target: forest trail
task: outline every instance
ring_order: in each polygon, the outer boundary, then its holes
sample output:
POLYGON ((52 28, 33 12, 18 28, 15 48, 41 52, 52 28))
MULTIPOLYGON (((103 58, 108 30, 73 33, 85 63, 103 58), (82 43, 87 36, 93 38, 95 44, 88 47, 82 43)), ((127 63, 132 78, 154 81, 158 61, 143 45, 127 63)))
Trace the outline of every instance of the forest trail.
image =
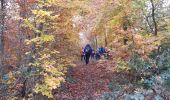
POLYGON ((113 76, 113 71, 112 71, 114 67, 111 67, 106 64, 110 64, 106 61, 102 61, 104 62, 90 64, 88 65, 83 64, 79 64, 70 71, 69 76, 71 76, 75 81, 75 83, 72 83, 66 82, 65 85, 67 89, 67 92, 63 94, 62 95, 62 99, 65 100, 99 100, 101 94, 103 94, 105 92, 109 92, 108 84, 110 83, 113 76))

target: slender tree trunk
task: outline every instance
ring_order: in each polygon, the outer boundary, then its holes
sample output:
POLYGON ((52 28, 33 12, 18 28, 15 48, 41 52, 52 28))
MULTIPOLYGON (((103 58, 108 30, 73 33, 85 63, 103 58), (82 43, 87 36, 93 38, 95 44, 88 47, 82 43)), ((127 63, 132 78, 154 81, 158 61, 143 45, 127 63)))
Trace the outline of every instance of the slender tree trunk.
POLYGON ((98 47, 98 43, 97 36, 95 36, 95 39, 96 51, 98 47))
POLYGON ((104 36, 105 34, 105 47, 107 47, 108 43, 107 38, 108 30, 106 26, 105 32, 104 36))
MULTIPOLYGON (((129 23, 128 19, 126 15, 123 20, 124 20, 123 25, 123 30, 126 31, 127 31, 130 26, 130 21, 129 23), (129 27, 128 28, 128 26, 129 26, 129 27)), ((127 45, 128 40, 127 35, 125 35, 123 41, 125 46, 126 45, 127 45)))
POLYGON ((22 19, 21 18, 18 22, 18 32, 19 38, 18 36, 19 43, 19 47, 17 53, 18 51, 17 57, 18 61, 17 65, 18 67, 26 63, 23 59, 24 55, 23 57, 24 53, 24 49, 25 45, 24 44, 24 40, 25 38, 24 33, 27 34, 27 29, 23 27, 22 26, 23 22, 24 21, 22 20, 27 18, 26 3, 27 3, 26 0, 22 0, 20 3, 22 4, 19 4, 23 6, 20 6, 20 9, 24 9, 25 10, 20 10, 20 14, 19 14, 22 19))
POLYGON ((154 33, 154 30, 149 21, 149 17, 148 19, 149 16, 146 16, 145 18, 148 26, 149 26, 151 34, 152 33, 154 33))
POLYGON ((20 66, 21 65, 22 57, 22 52, 21 54, 22 50, 23 44, 22 46, 23 42, 21 38, 23 37, 21 37, 22 31, 21 26, 22 20, 20 19, 18 23, 18 27, 19 39, 19 47, 17 53, 17 57, 18 61, 17 66, 20 66))
POLYGON ((5 0, 1 0, 1 5, 0 18, 0 70, 2 71, 1 74, 4 74, 2 73, 3 71, 3 67, 4 53, 4 31, 5 17, 5 0))
POLYGON ((155 8, 154 1, 152 0, 150 0, 152 7, 152 17, 154 25, 154 35, 157 36, 157 30, 158 32, 157 25, 157 24, 155 16, 155 8))

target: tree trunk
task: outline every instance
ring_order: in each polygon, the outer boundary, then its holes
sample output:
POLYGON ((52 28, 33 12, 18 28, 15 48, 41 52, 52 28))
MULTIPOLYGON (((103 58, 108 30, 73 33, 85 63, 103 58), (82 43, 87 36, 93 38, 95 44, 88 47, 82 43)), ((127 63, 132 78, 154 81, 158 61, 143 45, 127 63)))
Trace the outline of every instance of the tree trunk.
POLYGON ((1 9, 0 14, 1 12, 0 17, 0 70, 2 71, 1 74, 4 74, 2 73, 3 71, 3 64, 4 56, 3 58, 4 54, 4 31, 5 17, 5 0, 1 0, 1 9))
POLYGON ((155 8, 156 10, 153 0, 150 0, 152 7, 152 16, 154 27, 154 35, 157 36, 157 30, 158 32, 157 25, 157 24, 155 16, 155 8))
POLYGON ((106 26, 105 33, 105 46, 106 48, 108 44, 107 39, 108 30, 106 26))
POLYGON ((95 36, 95 39, 96 51, 98 47, 98 43, 97 36, 95 36))
POLYGON ((19 38, 18 36, 19 43, 19 47, 17 53, 18 53, 17 56, 18 62, 17 60, 17 65, 18 67, 24 64, 25 66, 26 62, 24 59, 25 55, 24 57, 25 51, 24 53, 25 47, 25 43, 24 42, 26 35, 24 34, 28 34, 27 31, 28 30, 21 25, 25 22, 23 20, 27 18, 27 17, 26 2, 27 4, 26 0, 21 0, 19 6, 20 4, 20 9, 24 9, 25 10, 20 10, 19 14, 22 19, 18 20, 18 32, 19 38))
POLYGON ((152 33, 154 33, 154 31, 151 24, 150 24, 149 20, 149 16, 146 16, 145 18, 148 26, 149 26, 151 34, 152 33))

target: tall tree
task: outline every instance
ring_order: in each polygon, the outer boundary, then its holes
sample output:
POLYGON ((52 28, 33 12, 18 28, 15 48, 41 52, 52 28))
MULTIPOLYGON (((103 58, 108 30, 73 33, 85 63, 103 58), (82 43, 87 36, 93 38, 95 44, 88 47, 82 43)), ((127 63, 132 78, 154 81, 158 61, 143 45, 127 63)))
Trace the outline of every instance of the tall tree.
POLYGON ((157 36, 158 31, 157 26, 158 28, 155 16, 155 12, 156 6, 155 8, 154 1, 152 0, 150 0, 152 6, 151 10, 152 8, 152 18, 154 25, 154 35, 157 36))
POLYGON ((1 0, 1 5, 0 18, 0 69, 2 74, 3 72, 3 64, 4 54, 3 56, 4 52, 4 31, 5 27, 4 29, 5 25, 5 0, 1 0))

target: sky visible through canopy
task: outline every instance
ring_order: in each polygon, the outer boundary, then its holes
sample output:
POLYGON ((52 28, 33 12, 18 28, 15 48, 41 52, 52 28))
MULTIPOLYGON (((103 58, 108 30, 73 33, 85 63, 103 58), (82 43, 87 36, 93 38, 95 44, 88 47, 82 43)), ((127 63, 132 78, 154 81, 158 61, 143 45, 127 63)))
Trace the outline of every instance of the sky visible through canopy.
MULTIPOLYGON (((92 9, 93 12, 88 14, 89 15, 83 16, 74 16, 73 18, 73 22, 76 24, 72 25, 75 27, 80 25, 82 28, 79 33, 80 38, 81 40, 81 44, 84 45, 88 43, 89 43, 88 37, 86 36, 89 36, 89 33, 90 35, 93 29, 96 25, 98 20, 100 20, 100 16, 102 15, 102 11, 100 9, 105 6, 103 5, 107 2, 104 0, 92 0, 87 4, 85 4, 89 6, 87 7, 91 7, 88 9, 92 9)), ((164 3, 165 1, 164 5, 167 6, 170 4, 170 0, 165 0, 164 3)))

